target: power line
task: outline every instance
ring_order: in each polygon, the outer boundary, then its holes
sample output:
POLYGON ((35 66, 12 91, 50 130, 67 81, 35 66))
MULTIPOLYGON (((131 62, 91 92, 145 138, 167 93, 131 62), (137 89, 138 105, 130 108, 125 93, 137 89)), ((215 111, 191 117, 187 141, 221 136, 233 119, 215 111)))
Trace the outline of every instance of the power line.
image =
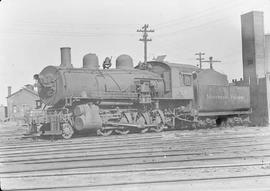
MULTIPOLYGON (((50 33, 54 33, 60 36, 73 36, 77 35, 79 37, 100 36, 103 36, 114 35, 116 34, 103 34, 99 32, 100 28, 103 29, 108 27, 110 28, 114 26, 111 23, 110 25, 105 27, 105 25, 101 24, 93 23, 95 24, 75 24, 80 27, 75 27, 77 28, 86 27, 90 27, 96 31, 94 32, 77 32, 73 30, 74 26, 73 24, 63 23, 35 23, 27 21, 23 21, 20 23, 24 26, 31 25, 31 27, 42 26, 46 27, 46 30, 42 29, 39 31, 33 30, 32 29, 30 33, 36 35, 42 35, 57 36, 53 34, 50 33), (56 32, 47 30, 48 27, 57 27, 55 26, 62 28, 61 32, 57 31, 56 32), (62 29, 69 29, 71 30, 66 31, 62 29)), ((213 22, 209 22, 201 25, 197 25, 185 28, 183 28, 174 32, 170 32, 165 34, 159 34, 156 36, 165 36, 163 35, 169 36, 171 36, 167 34, 174 34, 184 30, 191 30, 200 27, 204 27, 204 26, 212 23, 213 22)), ((125 27, 125 30, 128 26, 132 26, 135 24, 117 24, 117 28, 121 27, 125 27)), ((117 33, 117 35, 126 35, 133 36, 131 33, 117 33)), ((21 28, 19 23, 14 26, 21 28)), ((193 17, 197 17, 201 14, 195 14, 193 17)), ((29 31, 25 31, 22 33, 29 33, 29 31)), ((217 23, 218 20, 213 21, 217 23)), ((21 34, 20 30, 17 32, 21 34)), ((192 16, 190 17, 192 20, 192 16)), ((209 14, 208 11, 207 14, 209 14)), ((199 19, 202 17, 198 18, 199 19)), ((175 25, 178 26, 180 25, 175 25)))
POLYGON ((222 61, 217 60, 213 60, 213 57, 212 56, 208 58, 210 59, 206 61, 202 61, 202 62, 206 62, 210 64, 210 69, 213 69, 213 63, 217 63, 222 61))
POLYGON ((200 57, 195 59, 198 60, 199 60, 199 65, 201 70, 202 66, 202 61, 205 59, 201 56, 205 55, 205 53, 201 52, 194 54, 199 56, 200 57))
POLYGON ((149 25, 147 24, 145 24, 142 28, 137 30, 137 32, 142 32, 143 34, 143 38, 139 39, 140 42, 141 40, 144 44, 144 63, 146 67, 147 61, 147 42, 152 41, 152 39, 148 38, 148 33, 150 32, 154 32, 154 30, 150 29, 148 29, 149 25))
POLYGON ((0 34, 4 34, 9 35, 13 34, 26 35, 36 35, 55 36, 60 36, 81 37, 89 37, 108 36, 135 36, 135 34, 124 32, 123 33, 117 32, 113 32, 115 33, 105 31, 103 32, 99 32, 85 31, 81 32, 77 31, 69 31, 43 30, 27 30, 15 29, 17 30, 11 29, 1 30, 1 27, 0 30, 0 34))
POLYGON ((205 26, 212 25, 215 23, 220 24, 225 22, 229 22, 231 18, 221 18, 219 19, 218 19, 207 22, 199 24, 198 24, 191 26, 180 28, 178 30, 170 31, 172 32, 163 33, 155 35, 156 36, 160 37, 161 36, 165 36, 170 37, 175 34, 179 33, 180 35, 180 32, 192 30, 195 31, 199 31, 194 29, 196 29, 200 28, 200 31, 203 30, 213 29, 213 27, 211 28, 212 27, 207 27, 205 26))
POLYGON ((189 23, 193 20, 196 20, 194 21, 199 22, 197 21, 203 18, 214 17, 216 16, 212 14, 216 12, 219 16, 221 10, 228 9, 236 8, 241 5, 243 5, 242 2, 246 1, 244 0, 236 0, 236 1, 229 3, 225 3, 227 4, 221 7, 216 5, 209 7, 208 5, 207 8, 194 13, 190 16, 186 16, 170 20, 166 22, 158 23, 159 26, 156 27, 159 29, 164 28, 170 26, 170 25, 179 26, 180 23, 181 25, 186 22, 189 23))

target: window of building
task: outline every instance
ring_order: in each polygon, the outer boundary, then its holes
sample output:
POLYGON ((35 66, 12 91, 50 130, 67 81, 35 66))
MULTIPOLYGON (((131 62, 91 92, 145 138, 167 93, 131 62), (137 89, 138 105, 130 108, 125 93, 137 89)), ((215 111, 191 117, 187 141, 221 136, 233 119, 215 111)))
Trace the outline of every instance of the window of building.
POLYGON ((24 112, 30 110, 30 109, 29 105, 25 104, 22 104, 22 112, 24 112))
POLYGON ((13 107, 13 113, 17 113, 17 106, 15 104, 13 107))

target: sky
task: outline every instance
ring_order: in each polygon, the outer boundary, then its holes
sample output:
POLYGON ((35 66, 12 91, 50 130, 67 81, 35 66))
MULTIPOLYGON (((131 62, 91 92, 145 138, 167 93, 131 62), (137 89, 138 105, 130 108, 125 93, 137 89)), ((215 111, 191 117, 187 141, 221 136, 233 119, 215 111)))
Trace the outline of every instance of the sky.
POLYGON ((13 93, 25 85, 34 83, 33 75, 38 73, 48 65, 60 65, 60 47, 71 47, 72 63, 74 67, 82 67, 82 57, 88 53, 97 53, 101 65, 106 56, 112 57, 113 65, 118 55, 128 54, 132 57, 135 64, 143 60, 143 43, 138 40, 143 34, 135 32, 145 24, 149 24, 150 28, 156 31, 148 34, 152 40, 148 45, 148 61, 159 55, 167 55, 166 60, 171 62, 197 65, 195 53, 201 51, 205 53, 205 58, 211 56, 222 62, 213 65, 217 71, 227 74, 229 79, 242 77, 242 69, 241 30, 240 15, 255 10, 264 12, 265 33, 270 33, 270 0, 166 0, 45 0, 1 0, 0 5, 0 103, 6 105, 7 87, 11 85, 13 93))

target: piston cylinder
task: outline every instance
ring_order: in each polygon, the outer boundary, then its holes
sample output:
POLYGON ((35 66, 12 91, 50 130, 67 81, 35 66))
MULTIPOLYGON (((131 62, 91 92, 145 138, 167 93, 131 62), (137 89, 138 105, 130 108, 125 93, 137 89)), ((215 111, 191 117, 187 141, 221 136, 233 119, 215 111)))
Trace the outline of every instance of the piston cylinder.
POLYGON ((78 115, 75 119, 75 129, 79 131, 86 129, 97 129, 101 127, 102 125, 102 121, 99 114, 99 107, 93 104, 89 105, 88 104, 84 104, 84 105, 77 106, 74 112, 75 116, 76 114, 78 115))

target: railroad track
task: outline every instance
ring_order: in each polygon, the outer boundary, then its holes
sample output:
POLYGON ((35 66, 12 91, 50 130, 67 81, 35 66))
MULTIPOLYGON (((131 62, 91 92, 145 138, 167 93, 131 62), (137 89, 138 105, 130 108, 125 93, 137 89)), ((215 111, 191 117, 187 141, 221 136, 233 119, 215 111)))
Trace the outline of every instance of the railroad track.
POLYGON ((269 190, 270 186, 270 128, 239 128, 191 131, 173 131, 160 133, 132 134, 125 136, 95 137, 81 137, 71 140, 40 140, 36 141, 31 139, 21 140, 20 144, 14 144, 10 139, 0 145, 0 168, 1 186, 6 190, 181 190, 269 190))
MULTIPOLYGON (((164 132, 159 134, 155 133, 141 134, 137 134, 121 136, 117 136, 103 137, 89 137, 85 137, 81 139, 65 140, 58 140, 52 141, 40 140, 34 141, 30 139, 26 142, 22 141, 23 144, 14 143, 10 144, 11 143, 5 143, 0 147, 0 151, 4 149, 13 149, 32 148, 34 147, 39 148, 44 147, 48 147, 52 148, 53 147, 62 146, 67 145, 65 146, 73 145, 71 146, 79 145, 80 147, 84 145, 94 144, 95 148, 97 145, 110 143, 118 144, 123 142, 142 141, 149 142, 149 139, 157 140, 158 139, 166 140, 181 139, 181 141, 194 141, 194 139, 206 139, 208 140, 212 138, 211 134, 207 134, 206 138, 204 135, 193 134, 197 131, 192 131, 193 133, 191 136, 183 135, 181 131, 175 131, 174 134, 168 132, 164 132)), ((254 131, 249 133, 247 132, 238 132, 237 135, 235 131, 231 132, 226 132, 222 134, 215 133, 213 139, 223 140, 224 139, 234 139, 244 137, 254 137, 254 131)), ((265 134, 261 135, 265 137, 265 134)), ((257 134, 260 136, 260 133, 257 134)))

